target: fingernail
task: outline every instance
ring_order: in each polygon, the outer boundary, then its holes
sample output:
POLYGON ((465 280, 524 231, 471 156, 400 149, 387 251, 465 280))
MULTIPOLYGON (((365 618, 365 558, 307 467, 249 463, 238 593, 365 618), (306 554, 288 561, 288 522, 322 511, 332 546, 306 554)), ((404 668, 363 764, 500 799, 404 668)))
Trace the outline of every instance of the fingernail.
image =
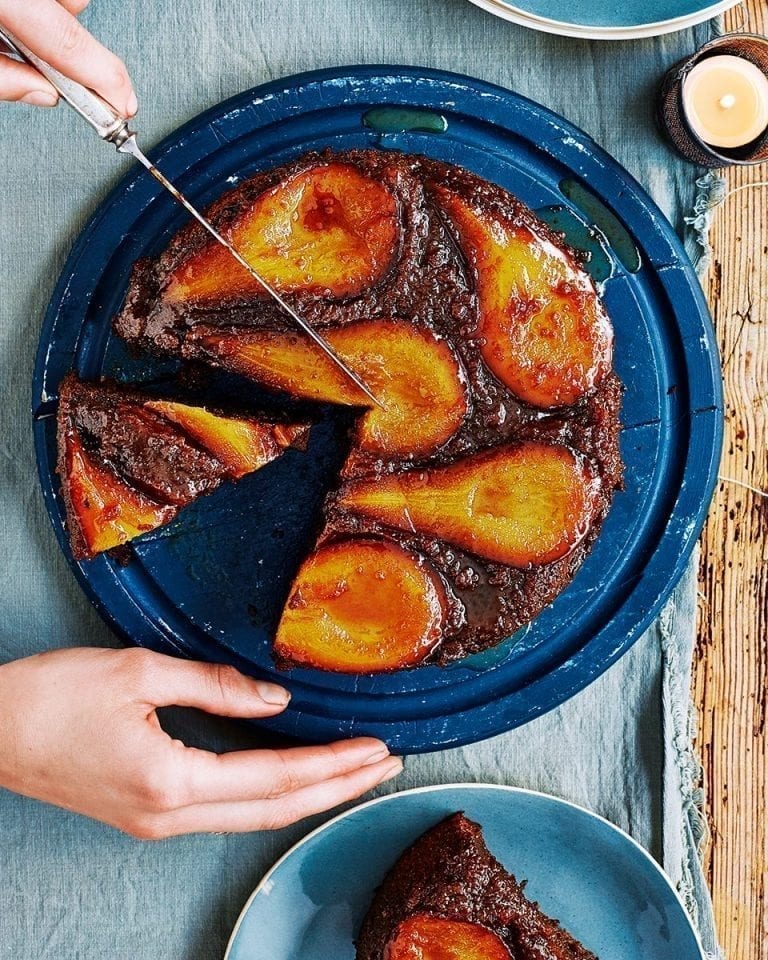
POLYGON ((381 745, 372 752, 363 763, 363 765, 371 765, 386 759, 389 755, 389 751, 387 747, 383 745, 381 745))
POLYGON ((387 781, 395 777, 403 771, 403 761, 399 758, 393 758, 392 762, 386 766, 378 782, 379 784, 387 781))
POLYGON ((285 705, 289 702, 291 695, 287 690, 275 684, 263 683, 257 683, 257 690, 259 695, 262 700, 268 703, 278 705, 285 705))
POLYGON ((127 111, 129 116, 133 116, 137 112, 138 108, 138 103, 136 95, 134 91, 132 91, 127 104, 127 111))
POLYGON ((31 105, 45 107, 55 107, 58 101, 58 97, 51 92, 39 90, 32 90, 21 98, 21 102, 31 105))

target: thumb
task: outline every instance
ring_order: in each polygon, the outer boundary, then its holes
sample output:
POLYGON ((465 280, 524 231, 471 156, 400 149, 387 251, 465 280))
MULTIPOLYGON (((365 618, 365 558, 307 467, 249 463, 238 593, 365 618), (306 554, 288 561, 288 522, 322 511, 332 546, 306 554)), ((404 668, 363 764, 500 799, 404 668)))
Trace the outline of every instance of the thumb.
POLYGON ((283 712, 290 699, 289 691, 278 685, 247 677, 234 668, 227 665, 188 661, 160 654, 152 654, 146 672, 142 671, 145 679, 137 693, 151 706, 168 706, 172 705, 196 707, 211 713, 229 717, 255 718, 271 716, 283 712))

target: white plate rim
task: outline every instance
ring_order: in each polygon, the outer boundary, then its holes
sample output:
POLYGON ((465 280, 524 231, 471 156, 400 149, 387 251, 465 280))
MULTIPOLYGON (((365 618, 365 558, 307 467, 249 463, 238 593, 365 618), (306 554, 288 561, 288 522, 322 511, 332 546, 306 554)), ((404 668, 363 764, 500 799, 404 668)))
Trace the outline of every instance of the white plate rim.
POLYGON ((469 0, 476 6, 500 18, 541 32, 582 39, 611 40, 642 39, 683 30, 705 21, 739 4, 742 0, 721 0, 696 13, 659 21, 625 27, 587 27, 541 17, 497 0, 469 0))
POLYGON ((345 810, 321 824, 292 845, 266 872, 246 901, 236 921, 227 944, 223 960, 231 960, 231 953, 240 928, 253 902, 270 882, 273 875, 287 859, 322 832, 339 822, 360 811, 404 796, 436 792, 452 789, 495 790, 541 798, 552 801, 573 809, 599 822, 628 841, 647 862, 674 896, 693 935, 701 960, 707 960, 698 932, 679 892, 662 868, 649 852, 629 834, 602 816, 576 803, 544 792, 512 785, 488 783, 456 782, 454 783, 425 785, 376 797, 345 810))

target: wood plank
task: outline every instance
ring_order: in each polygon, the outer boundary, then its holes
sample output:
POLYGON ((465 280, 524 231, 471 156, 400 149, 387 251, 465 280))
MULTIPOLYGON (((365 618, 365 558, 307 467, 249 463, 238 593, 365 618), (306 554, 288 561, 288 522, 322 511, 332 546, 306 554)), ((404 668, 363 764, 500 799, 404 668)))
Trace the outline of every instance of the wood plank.
MULTIPOLYGON (((768 188, 754 187, 729 196, 715 216, 712 232, 714 254, 707 287, 724 366, 726 433, 720 482, 702 538, 698 643, 694 674, 694 699, 700 715, 699 747, 703 762, 708 815, 713 834, 704 860, 713 896, 720 941, 729 960, 768 960, 768 911, 766 902, 768 779, 768 734, 765 727, 768 699, 768 188)), ((726 15, 726 29, 768 33, 768 7, 763 0, 750 0, 726 15)), ((768 179, 768 163, 752 168, 730 168, 725 174, 729 190, 768 179)))

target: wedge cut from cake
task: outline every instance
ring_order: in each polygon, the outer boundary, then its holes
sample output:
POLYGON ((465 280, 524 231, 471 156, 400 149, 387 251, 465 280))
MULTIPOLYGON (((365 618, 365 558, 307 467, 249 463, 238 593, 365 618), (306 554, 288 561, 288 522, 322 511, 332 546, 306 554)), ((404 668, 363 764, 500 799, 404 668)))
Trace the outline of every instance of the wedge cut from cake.
POLYGON ((308 431, 308 425, 270 423, 254 417, 220 412, 170 399, 162 399, 109 382, 89 383, 69 374, 60 386, 57 424, 58 466, 73 556, 80 561, 122 545, 171 521, 184 506, 217 488, 222 482, 237 480, 275 459, 289 446, 302 446, 308 431))
POLYGON ((491 855, 479 825, 457 812, 424 833, 395 863, 380 886, 366 915, 357 940, 356 960, 596 960, 596 956, 525 896, 524 886, 491 855))
POLYGON ((392 151, 315 152, 243 182, 216 202, 207 214, 373 391, 381 406, 375 406, 247 279, 196 223, 182 229, 157 259, 138 261, 114 331, 134 346, 240 375, 285 398, 344 407, 355 416, 337 486, 328 491, 316 531, 286 598, 273 645, 277 665, 349 673, 375 673, 446 663, 486 650, 528 623, 568 585, 594 543, 623 475, 619 446, 621 385, 613 370, 613 330, 597 290, 578 255, 509 192, 457 166, 392 151))

